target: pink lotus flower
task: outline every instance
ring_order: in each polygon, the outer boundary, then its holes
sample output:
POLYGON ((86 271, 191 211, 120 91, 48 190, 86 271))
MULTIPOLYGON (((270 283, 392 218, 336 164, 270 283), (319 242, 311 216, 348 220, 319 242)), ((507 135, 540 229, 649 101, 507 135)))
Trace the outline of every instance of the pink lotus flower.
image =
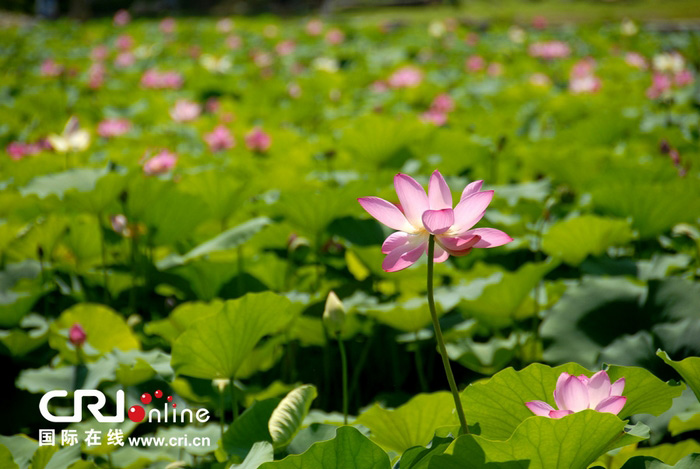
POLYGON ((177 161, 177 155, 166 150, 162 150, 157 154, 144 162, 143 166, 143 170, 146 175, 158 175, 167 172, 175 166, 177 161))
POLYGON ((625 62, 629 65, 636 68, 641 69, 646 69, 648 66, 646 59, 641 54, 634 52, 628 52, 625 56, 625 62))
POLYGON ((122 34, 117 38, 116 43, 117 48, 123 51, 125 51, 132 48, 134 44, 134 40, 130 35, 126 34, 122 34))
POLYGON ((275 49, 278 55, 282 56, 286 56, 290 55, 295 51, 296 45, 294 41, 290 39, 286 39, 276 44, 275 49))
POLYGON ((290 83, 287 88, 287 90, 288 94, 291 98, 296 99, 300 98, 302 94, 302 89, 300 85, 296 83, 290 83))
POLYGON ((345 35, 343 31, 338 28, 332 28, 327 32, 325 36, 325 40, 328 44, 335 45, 341 44, 345 39, 345 35))
POLYGON ((148 69, 143 75, 141 79, 141 84, 144 88, 159 89, 177 89, 181 87, 184 81, 182 77, 178 72, 172 71, 161 72, 155 69, 148 69))
POLYGON ((112 118, 101 121, 98 125, 97 133, 102 137, 107 138, 124 135, 131 129, 131 125, 128 119, 122 118, 112 118))
POLYGON ((648 98, 653 99, 658 99, 663 95, 670 91, 673 85, 671 78, 667 75, 662 73, 654 73, 652 77, 652 85, 647 89, 646 94, 648 98))
POLYGON ((170 110, 170 114, 173 119, 178 122, 187 122, 196 119, 201 113, 201 107, 198 103, 185 99, 181 99, 175 102, 174 107, 170 110))
POLYGON ((212 132, 205 134, 204 139, 209 147, 210 151, 214 152, 232 148, 235 144, 235 139, 224 125, 218 125, 212 132))
POLYGON ((106 68, 103 64, 99 62, 94 62, 88 70, 88 87, 94 90, 100 88, 104 84, 106 72, 106 68))
POLYGON ((170 34, 174 32, 176 27, 176 22, 174 18, 173 18, 167 17, 169 18, 165 18, 160 22, 159 27, 159 29, 165 34, 170 34))
POLYGON ((454 110, 455 105, 454 101, 449 94, 445 93, 441 93, 434 98, 431 104, 430 109, 434 111, 445 113, 452 112, 450 111, 454 110))
POLYGON ((131 20, 131 16, 127 10, 122 9, 118 11, 114 14, 113 20, 113 24, 116 26, 124 26, 130 22, 131 20))
POLYGON ((121 68, 125 68, 129 67, 135 63, 135 57, 133 53, 129 51, 125 51, 118 54, 114 61, 115 66, 121 68))
POLYGON ((485 68, 486 64, 484 60, 481 56, 477 55, 473 55, 466 59, 465 66, 468 72, 477 72, 482 70, 485 68))
POLYGON ((575 63, 570 72, 570 78, 582 78, 593 74, 596 64, 595 58, 587 57, 582 59, 575 63))
POLYGON ((569 56, 571 52, 570 47, 565 43, 561 41, 549 41, 545 42, 537 42, 530 45, 528 49, 529 54, 533 57, 549 60, 560 58, 565 58, 569 56))
POLYGON ((312 19, 307 22, 305 29, 308 35, 313 36, 317 36, 321 34, 323 30, 323 22, 318 19, 312 19))
POLYGON ((70 329, 68 334, 69 340, 74 346, 82 346, 86 340, 87 336, 83 328, 79 323, 74 323, 70 329))
POLYGON ((487 70, 487 74, 494 77, 496 76, 500 76, 502 75, 504 71, 504 67, 501 63, 497 62, 493 62, 488 65, 487 70))
POLYGON ((599 412, 611 413, 617 415, 622 409, 626 403, 627 398, 621 395, 625 385, 625 378, 621 378, 611 385, 609 375, 604 370, 596 373, 590 378, 584 375, 575 376, 564 372, 558 378, 553 395, 558 411, 545 402, 541 401, 532 401, 525 404, 535 415, 553 418, 560 418, 573 413, 588 409, 593 409, 599 412))
POLYGON ((234 50, 240 48, 242 44, 242 38, 239 36, 235 35, 231 35, 226 38, 226 44, 228 48, 234 50))
POLYGON ((109 50, 107 46, 103 45, 99 45, 95 47, 94 47, 91 52, 91 58, 95 61, 102 61, 106 59, 109 53, 109 50))
POLYGON ((262 153, 267 151, 271 145, 271 138, 268 134, 258 127, 256 127, 249 132, 245 137, 245 144, 249 150, 262 153))
POLYGON ((533 27, 536 29, 542 30, 547 28, 548 24, 548 22, 547 18, 541 15, 536 15, 538 16, 533 17, 532 22, 533 27))
POLYGON ((388 82, 389 87, 394 88, 410 88, 418 86, 423 81, 423 72, 419 68, 412 66, 406 66, 397 70, 389 77, 388 82))
POLYGON ((675 74, 674 79, 676 86, 682 87, 694 83, 694 78, 692 74, 689 69, 685 69, 675 74))
POLYGON ((49 58, 43 61, 40 68, 40 75, 48 77, 53 77, 58 76, 63 73, 64 67, 53 60, 49 58))
POLYGON ((233 20, 229 18, 221 18, 216 24, 216 30, 222 33, 229 33, 233 28, 233 20))
POLYGON ((444 262, 450 255, 463 256, 468 254, 472 248, 488 248, 500 246, 512 241, 511 237, 499 230, 491 228, 472 228, 483 216, 493 197, 494 190, 481 191, 482 181, 475 181, 465 187, 457 205, 452 209, 452 196, 449 188, 440 172, 436 169, 431 176, 427 195, 422 186, 407 174, 397 174, 394 179, 394 185, 400 202, 399 206, 378 197, 365 197, 357 199, 362 207, 373 217, 387 226, 398 231, 390 235, 382 244, 382 252, 387 255, 381 267, 388 273, 404 269, 415 263, 427 251, 430 234, 435 236, 434 262, 444 262))
POLYGON ((16 161, 23 159, 26 156, 30 154, 31 147, 30 144, 19 142, 11 142, 6 148, 6 152, 9 154, 10 158, 16 161))
POLYGON ((429 110, 425 112, 421 115, 421 119, 426 122, 431 123, 437 126, 444 126, 447 122, 447 113, 437 110, 433 109, 429 109, 429 110))
POLYGON ((587 76, 573 78, 569 84, 569 89, 572 93, 576 94, 585 93, 594 93, 600 90, 602 85, 601 80, 597 77, 593 75, 585 75, 587 76))

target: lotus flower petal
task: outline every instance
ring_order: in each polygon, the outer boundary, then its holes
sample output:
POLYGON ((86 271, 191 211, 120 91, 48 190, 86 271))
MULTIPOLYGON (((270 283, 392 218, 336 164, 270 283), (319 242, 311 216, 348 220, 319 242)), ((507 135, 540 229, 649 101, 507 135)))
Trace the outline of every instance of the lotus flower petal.
POLYGON ((361 205, 369 214, 380 222, 389 227, 396 230, 408 232, 415 231, 399 208, 393 204, 383 199, 376 197, 364 197, 357 199, 361 205))
POLYGON ((550 405, 545 402, 541 401, 531 401, 524 404, 536 415, 539 416, 549 416, 550 412, 556 410, 550 405))
POLYGON ((423 213, 422 218, 422 223, 427 231, 433 234, 441 234, 446 232, 454 223, 454 211, 450 208, 439 210, 428 210, 423 213))
POLYGON ((611 396, 601 401, 595 408, 596 411, 603 412, 611 413, 616 415, 622 410, 626 403, 627 398, 622 396, 611 396))
POLYGON ((395 176, 394 181, 395 188, 402 208, 405 215, 409 222, 416 228, 422 228, 423 226, 421 217, 424 212, 429 209, 429 203, 428 198, 423 187, 410 176, 400 173, 395 176))
POLYGON ((483 216, 486 209, 492 200, 494 191, 483 191, 468 196, 460 200, 454 210, 455 216, 455 224, 452 231, 455 235, 460 235, 474 226, 483 216))

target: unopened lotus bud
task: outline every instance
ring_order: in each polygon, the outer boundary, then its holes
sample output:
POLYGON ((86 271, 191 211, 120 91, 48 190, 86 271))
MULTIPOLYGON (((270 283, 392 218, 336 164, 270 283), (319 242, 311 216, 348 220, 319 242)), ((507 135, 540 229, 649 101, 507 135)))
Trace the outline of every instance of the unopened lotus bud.
POLYGON ((87 336, 84 330, 80 324, 76 323, 69 329, 69 339, 72 344, 76 346, 82 346, 85 341, 87 336))
POLYGON ((324 325, 330 334, 337 337, 341 332, 345 321, 345 309, 343 304, 334 291, 330 291, 326 300, 323 316, 323 321, 324 325))
POLYGON ((223 393, 223 392, 229 384, 229 380, 227 379, 215 379, 211 381, 213 385, 219 392, 219 393, 223 393))

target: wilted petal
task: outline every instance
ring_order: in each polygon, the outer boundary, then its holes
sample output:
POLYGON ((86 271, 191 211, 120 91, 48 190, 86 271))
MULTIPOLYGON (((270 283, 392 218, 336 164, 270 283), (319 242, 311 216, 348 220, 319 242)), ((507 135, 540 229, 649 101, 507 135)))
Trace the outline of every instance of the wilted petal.
POLYGON ((572 414, 573 412, 569 410, 554 410, 549 413, 549 417, 554 419, 558 419, 564 417, 564 416, 572 414))
POLYGON ((454 223, 454 211, 450 208, 439 210, 426 210, 421 217, 423 225, 427 231, 433 234, 441 234, 447 231, 454 223))
POLYGON ((483 180, 479 180, 471 183, 466 186, 461 195, 460 200, 461 200, 473 194, 480 192, 483 184, 483 180))
POLYGON ((383 243, 381 249, 381 253, 388 254, 395 249, 399 247, 404 245, 409 242, 409 234, 404 232, 399 231, 393 233, 387 237, 383 243))
POLYGON ((455 225, 452 231, 457 235, 461 234, 473 227, 483 216, 486 209, 490 203, 493 197, 494 191, 488 191, 478 192, 462 199, 460 201, 454 209, 455 225))
POLYGON ((536 415, 539 416, 544 416, 549 417, 550 412, 556 410, 551 406, 545 402, 541 401, 532 401, 524 404, 536 415))
POLYGON ((431 176, 429 184, 428 194, 430 209, 437 210, 452 208, 452 198, 450 190, 444 178, 438 170, 435 170, 431 176))
POLYGON ((611 413, 616 415, 622 410, 626 403, 627 398, 620 396, 611 396, 601 401, 595 408, 596 411, 603 412, 611 413))
POLYGON ((409 222, 416 228, 419 229, 423 226, 421 217, 424 212, 429 209, 429 203, 428 198, 422 186, 412 178, 407 175, 399 173, 395 176, 394 181, 395 188, 404 213, 409 222))
POLYGON ((421 256, 425 250, 426 245, 425 241, 414 247, 414 243, 409 243, 399 247, 390 252, 385 258, 382 264, 382 268, 387 272, 394 272, 408 267, 417 261, 421 256))
POLYGON ((594 408, 606 398, 610 397, 611 386, 608 374, 604 371, 599 371, 592 376, 588 382, 589 407, 594 408))
POLYGON ((383 199, 376 197, 362 197, 357 200, 365 210, 373 217, 390 228, 401 231, 414 231, 414 229, 409 223, 403 213, 393 204, 383 199))
POLYGON ((556 390, 555 399, 560 410, 569 410, 576 412, 589 408, 588 389, 576 376, 569 376, 556 390))
POLYGON ((497 247, 508 243, 514 240, 507 234, 500 230, 492 228, 476 228, 465 232, 462 236, 477 235, 481 239, 473 246, 477 248, 486 248, 497 247))
POLYGON ((625 382, 626 382, 625 378, 623 377, 614 382, 611 386, 611 389, 610 396, 621 396, 625 386, 625 382))

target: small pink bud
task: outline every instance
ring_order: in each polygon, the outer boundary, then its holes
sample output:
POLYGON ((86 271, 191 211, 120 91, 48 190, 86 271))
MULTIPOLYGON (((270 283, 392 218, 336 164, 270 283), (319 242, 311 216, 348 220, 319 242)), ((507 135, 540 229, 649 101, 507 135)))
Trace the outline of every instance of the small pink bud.
POLYGON ((69 330, 69 339, 72 344, 78 347, 83 345, 86 339, 87 335, 82 327, 79 323, 75 323, 69 330))

